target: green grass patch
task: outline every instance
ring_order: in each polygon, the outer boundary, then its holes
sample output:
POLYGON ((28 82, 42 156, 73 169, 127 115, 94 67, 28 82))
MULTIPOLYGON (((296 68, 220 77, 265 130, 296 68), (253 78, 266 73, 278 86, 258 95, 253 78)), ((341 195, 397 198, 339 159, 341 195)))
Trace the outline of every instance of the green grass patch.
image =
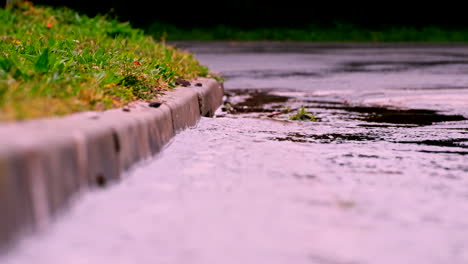
POLYGON ((311 25, 307 27, 297 28, 259 28, 245 29, 228 26, 219 25, 215 27, 185 28, 167 24, 155 23, 146 28, 146 32, 152 35, 157 39, 164 38, 168 40, 194 40, 209 41, 222 40, 245 41, 258 41, 262 40, 281 41, 301 41, 324 42, 468 42, 468 29, 447 29, 435 26, 415 27, 399 27, 365 28, 349 24, 337 24, 333 26, 325 26, 311 25))
POLYGON ((27 4, 14 9, 0 9, 0 120, 16 120, 66 114, 88 110, 101 110, 122 106, 134 100, 149 100, 160 92, 174 87, 177 78, 191 79, 201 76, 209 76, 208 69, 200 64, 190 53, 173 48, 144 34, 142 30, 133 29, 128 23, 123 23, 101 16, 91 18, 67 9, 54 9, 46 7, 37 7, 27 4))

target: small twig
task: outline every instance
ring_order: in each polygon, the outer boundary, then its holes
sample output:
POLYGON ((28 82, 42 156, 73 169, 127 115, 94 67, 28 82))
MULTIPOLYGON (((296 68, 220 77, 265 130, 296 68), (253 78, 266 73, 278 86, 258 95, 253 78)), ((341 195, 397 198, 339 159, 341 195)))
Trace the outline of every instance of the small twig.
POLYGON ((266 116, 266 117, 270 117, 270 118, 283 114, 287 113, 284 111, 281 112, 274 112, 267 115, 266 116))

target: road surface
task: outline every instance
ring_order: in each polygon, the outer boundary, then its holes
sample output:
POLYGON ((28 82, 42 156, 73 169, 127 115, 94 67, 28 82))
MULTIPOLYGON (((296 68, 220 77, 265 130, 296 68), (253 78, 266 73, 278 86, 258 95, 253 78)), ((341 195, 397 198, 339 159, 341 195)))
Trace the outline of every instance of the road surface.
POLYGON ((385 263, 468 264, 468 112, 468 46, 444 45, 379 45, 252 43, 181 43, 175 45, 193 51, 201 62, 226 77, 226 105, 214 119, 203 118, 197 127, 180 133, 160 155, 129 172, 122 181, 103 190, 85 194, 46 231, 25 240, 0 261, 4 264, 34 263, 38 264, 167 263, 245 263, 334 263, 385 263), (290 121, 289 117, 302 107, 316 116, 317 121, 290 121))

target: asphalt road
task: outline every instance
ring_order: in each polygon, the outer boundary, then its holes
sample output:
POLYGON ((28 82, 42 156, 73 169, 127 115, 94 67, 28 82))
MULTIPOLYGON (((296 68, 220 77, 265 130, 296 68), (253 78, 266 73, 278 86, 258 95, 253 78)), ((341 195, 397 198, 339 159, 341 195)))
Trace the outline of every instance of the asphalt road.
POLYGON ((25 240, 0 262, 5 264, 104 263, 336 263, 420 263, 461 264, 468 263, 468 96, 468 45, 403 45, 276 43, 227 43, 175 43, 180 47, 193 51, 201 62, 226 77, 226 107, 218 110, 216 119, 203 118, 197 127, 180 133, 160 155, 129 172, 122 181, 104 190, 85 194, 45 232, 25 240), (302 106, 317 117, 317 121, 292 121, 288 118, 302 106))

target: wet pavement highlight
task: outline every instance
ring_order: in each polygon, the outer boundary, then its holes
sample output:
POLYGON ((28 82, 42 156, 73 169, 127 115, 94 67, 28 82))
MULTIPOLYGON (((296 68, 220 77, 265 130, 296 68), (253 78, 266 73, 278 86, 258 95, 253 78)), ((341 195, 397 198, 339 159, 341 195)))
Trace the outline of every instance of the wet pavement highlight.
POLYGON ((397 263, 468 264, 468 88, 468 68, 464 61, 468 56, 468 47, 461 45, 377 45, 285 43, 227 43, 178 43, 194 52, 201 62, 229 77, 225 84, 226 94, 224 106, 217 111, 214 119, 202 118, 196 128, 181 132, 161 154, 127 174, 119 184, 85 195, 46 232, 27 239, 6 257, 0 260, 1 264, 108 263, 225 263, 319 263, 393 264, 397 263), (294 121, 289 118, 302 107, 317 117, 317 121, 294 121), (351 62, 366 62, 355 71, 336 71, 351 62), (308 76, 297 72, 316 73, 308 76))

